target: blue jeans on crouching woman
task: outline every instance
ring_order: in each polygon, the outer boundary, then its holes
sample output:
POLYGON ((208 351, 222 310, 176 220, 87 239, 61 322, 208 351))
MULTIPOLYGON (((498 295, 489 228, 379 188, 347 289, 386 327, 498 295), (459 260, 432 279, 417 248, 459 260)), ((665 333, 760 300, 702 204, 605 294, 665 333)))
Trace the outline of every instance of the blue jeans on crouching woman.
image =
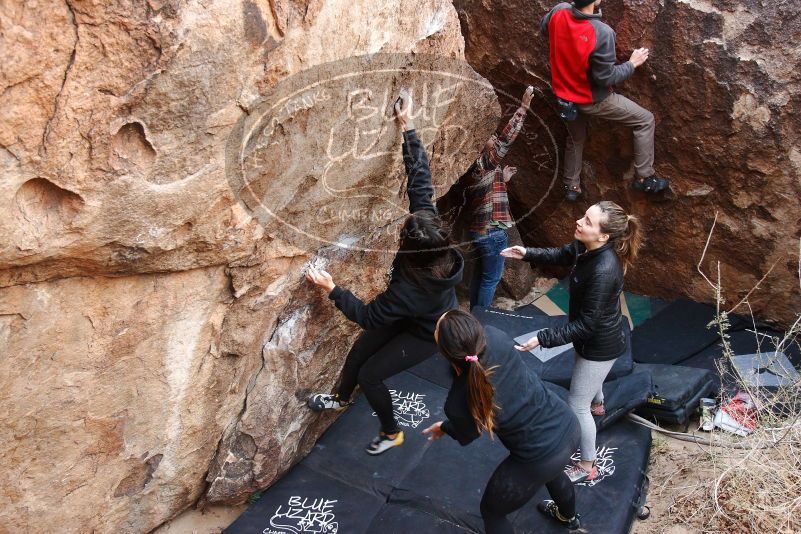
POLYGON ((505 259, 499 253, 508 246, 508 239, 507 232, 499 228, 490 228, 487 234, 480 234, 476 232, 469 232, 469 236, 476 249, 477 256, 474 266, 470 290, 470 308, 477 306, 491 306, 497 285, 502 277, 505 259))

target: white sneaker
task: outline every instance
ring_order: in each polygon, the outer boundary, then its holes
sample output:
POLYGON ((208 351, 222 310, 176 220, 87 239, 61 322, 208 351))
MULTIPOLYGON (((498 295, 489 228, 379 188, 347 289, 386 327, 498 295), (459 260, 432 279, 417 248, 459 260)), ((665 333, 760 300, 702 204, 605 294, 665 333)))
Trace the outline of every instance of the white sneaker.
POLYGON ((365 450, 369 455, 377 455, 382 453, 389 449, 403 444, 404 440, 404 435, 402 431, 399 431, 394 439, 392 439, 383 434, 379 434, 376 438, 375 437, 365 450))
POLYGON ((327 410, 342 411, 350 405, 351 403, 341 404, 337 395, 327 394, 314 394, 308 398, 307 404, 313 411, 325 411, 327 410))

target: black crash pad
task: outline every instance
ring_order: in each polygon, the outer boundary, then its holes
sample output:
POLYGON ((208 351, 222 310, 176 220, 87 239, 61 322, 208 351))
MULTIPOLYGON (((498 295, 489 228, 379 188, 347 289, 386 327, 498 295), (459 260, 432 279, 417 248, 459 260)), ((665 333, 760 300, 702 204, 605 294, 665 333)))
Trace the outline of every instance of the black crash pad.
MULTIPOLYGON (((634 361, 639 363, 672 364, 680 363, 712 345, 720 339, 716 328, 707 328, 708 324, 715 319, 716 313, 714 306, 686 300, 678 300, 672 302, 654 316, 647 320, 635 329, 632 336, 632 349, 634 361)), ((739 330, 744 327, 744 322, 736 316, 730 316, 731 331, 739 330)))
MULTIPOLYGON (((507 453, 498 440, 483 436, 465 448, 448 437, 430 443, 421 432, 428 425, 443 418, 442 407, 448 391, 431 379, 404 372, 388 380, 387 385, 396 391, 398 409, 406 423, 404 445, 376 457, 368 456, 363 449, 378 430, 378 422, 363 397, 359 397, 331 426, 304 460, 271 487, 225 531, 230 534, 251 533, 286 534, 345 534, 407 532, 483 532, 478 505, 489 476, 507 453)), ((639 499, 650 442, 650 432, 621 420, 598 434, 602 474, 594 485, 578 487, 579 510, 585 518, 585 532, 628 533, 633 516, 628 504, 639 499)), ((562 527, 536 513, 534 501, 511 516, 520 532, 562 532, 562 527)))
MULTIPOLYGON (((652 381, 650 373, 645 370, 640 370, 621 378, 607 382, 603 385, 606 414, 601 417, 594 417, 598 431, 608 428, 631 411, 645 404, 652 391, 652 381)), ((555 393, 567 403, 568 391, 560 386, 546 382, 546 388, 555 393)))
POLYGON ((366 532, 380 534, 413 534, 463 534, 476 532, 448 519, 445 511, 442 515, 430 512, 426 507, 422 507, 414 500, 406 504, 386 503, 374 518, 369 528, 366 532))
POLYGON ((224 532, 239 534, 295 534, 306 533, 323 534, 366 533, 373 518, 385 503, 385 499, 362 490, 357 486, 337 480, 300 463, 260 496, 259 500, 250 505, 224 532))
POLYGON ((422 433, 423 429, 444 418, 443 406, 447 395, 447 390, 404 371, 385 382, 393 395, 393 402, 399 427, 404 431, 405 444, 380 456, 371 456, 365 453, 364 449, 380 430, 380 424, 363 395, 359 395, 352 406, 322 435, 304 461, 305 465, 344 481, 358 480, 360 490, 386 497, 394 486, 418 463, 431 443, 422 433))
MULTIPOLYGON (((607 534, 628 533, 638 510, 645 501, 647 486, 646 473, 650 454, 651 434, 648 429, 628 421, 621 421, 597 435, 599 475, 593 482, 577 484, 577 512, 581 514, 582 532, 589 534, 607 534)), ((550 521, 545 521, 535 507, 536 502, 549 498, 545 488, 517 514, 514 524, 519 533, 530 533, 563 534, 567 531, 561 526, 550 521)), ((578 459, 578 452, 573 458, 578 459)))
MULTIPOLYGON (((478 506, 484 486, 497 465, 507 455, 500 443, 484 437, 463 448, 453 441, 439 441, 429 448, 420 464, 401 482, 401 487, 391 493, 389 503, 415 508, 446 523, 470 531, 483 532, 478 506)), ((583 518, 583 531, 589 533, 615 534, 629 532, 637 505, 640 501, 649 456, 651 437, 649 430, 626 421, 621 421, 598 434, 597 440, 600 476, 591 483, 577 485, 577 507, 583 518)), ((525 506, 510 516, 519 533, 563 533, 563 527, 543 517, 535 508, 537 502, 549 497, 544 489, 525 506)), ((427 532, 415 524, 416 529, 405 530, 401 529, 396 532, 427 532)))
POLYGON ((443 356, 438 353, 435 354, 407 371, 420 378, 431 382, 443 388, 449 389, 455 375, 453 368, 443 356))
POLYGON ((533 304, 529 304, 517 308, 514 310, 517 314, 529 316, 548 316, 548 314, 533 304))
POLYGON ((653 382, 653 393, 645 404, 637 409, 638 414, 649 419, 654 418, 662 422, 678 424, 687 424, 692 414, 698 409, 700 398, 714 396, 717 383, 716 377, 711 371, 676 365, 652 364, 636 364, 636 372, 645 371, 650 372, 653 382))
POLYGON ((392 494, 391 500, 408 506, 410 501, 427 503, 425 510, 429 513, 445 519, 464 528, 479 530, 483 524, 480 517, 479 505, 486 483, 500 462, 508 455, 508 451, 501 445, 497 438, 493 439, 486 435, 482 436, 467 446, 463 447, 453 439, 443 438, 432 444, 421 462, 404 479, 392 494))

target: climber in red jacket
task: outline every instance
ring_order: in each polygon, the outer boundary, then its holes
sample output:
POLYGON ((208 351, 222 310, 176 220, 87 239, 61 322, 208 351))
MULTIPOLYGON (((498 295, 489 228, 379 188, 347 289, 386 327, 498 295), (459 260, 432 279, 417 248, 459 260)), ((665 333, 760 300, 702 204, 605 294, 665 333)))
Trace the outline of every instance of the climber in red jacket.
POLYGON ((568 132, 565 155, 565 176, 566 198, 573 202, 581 195, 580 178, 583 148, 587 133, 587 117, 592 116, 619 122, 632 128, 634 132, 634 165, 637 178, 632 185, 635 190, 651 193, 657 193, 669 188, 669 181, 656 175, 653 167, 655 122, 653 114, 622 95, 613 91, 613 87, 629 78, 648 59, 649 49, 641 48, 634 51, 629 60, 616 65, 615 32, 601 20, 602 11, 594 12, 602 0, 574 0, 573 4, 563 2, 554 7, 542 20, 541 29, 549 39, 552 82, 553 90, 559 102, 560 114, 566 121, 568 132))

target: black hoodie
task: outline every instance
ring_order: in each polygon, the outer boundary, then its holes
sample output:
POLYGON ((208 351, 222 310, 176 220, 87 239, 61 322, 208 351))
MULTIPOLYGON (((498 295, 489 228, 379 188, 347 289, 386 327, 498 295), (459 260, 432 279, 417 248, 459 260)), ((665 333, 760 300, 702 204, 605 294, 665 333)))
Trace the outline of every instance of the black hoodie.
MULTIPOLYGON (((464 259, 458 251, 452 248, 453 268, 447 277, 439 278, 428 272, 421 273, 418 283, 409 280, 400 269, 393 268, 388 288, 368 304, 364 303, 348 290, 337 286, 330 292, 329 297, 347 318, 367 330, 379 328, 403 320, 408 320, 410 332, 426 340, 432 340, 436 322, 443 313, 458 306, 455 290, 463 275, 464 259)), ((434 189, 425 148, 414 130, 404 132, 403 157, 408 180, 407 190, 410 204, 410 213, 425 211, 438 212, 433 200, 434 189)))
MULTIPOLYGON (((546 388, 538 376, 524 364, 522 358, 533 357, 528 353, 521 353, 514 348, 514 343, 505 332, 491 326, 485 326, 487 347, 480 359, 482 366, 488 369, 494 368, 490 380, 495 392, 495 433, 511 455, 523 462, 538 461, 551 457, 562 446, 565 438, 578 424, 577 419, 565 402, 546 388)), ((469 390, 467 366, 472 364, 465 362, 461 373, 454 380, 443 408, 448 418, 440 428, 463 445, 467 445, 481 435, 469 410, 469 390)))

